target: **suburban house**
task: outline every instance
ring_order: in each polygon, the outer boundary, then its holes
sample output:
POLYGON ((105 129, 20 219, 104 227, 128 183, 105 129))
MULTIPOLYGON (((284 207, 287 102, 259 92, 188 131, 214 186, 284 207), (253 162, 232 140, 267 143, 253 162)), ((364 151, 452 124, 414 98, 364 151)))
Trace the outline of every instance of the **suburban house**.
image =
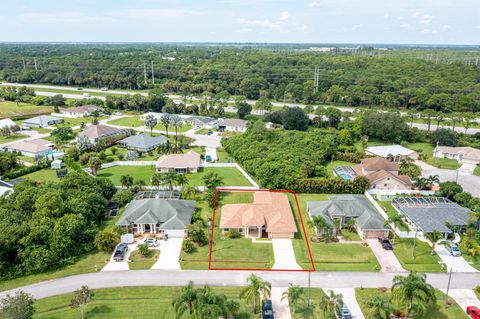
POLYGON ((0 129, 6 128, 10 128, 16 126, 17 124, 9 118, 5 118, 7 119, 1 119, 0 122, 0 129))
POLYGON ((167 142, 168 138, 162 135, 158 136, 152 136, 148 134, 142 133, 144 134, 133 135, 117 142, 118 146, 131 150, 134 150, 140 152, 149 152, 156 149, 159 146, 167 142))
POLYGON ((196 202, 192 200, 174 200, 154 198, 148 198, 144 199, 136 199, 130 202, 116 224, 117 226, 126 227, 131 227, 134 233, 143 234, 147 233, 152 234, 162 234, 171 237, 184 237, 187 235, 186 231, 187 225, 191 223, 192 215, 195 209, 196 202))
POLYGON ((100 111, 99 107, 95 105, 83 105, 85 106, 72 107, 64 109, 61 112, 63 116, 73 118, 87 117, 91 115, 92 113, 96 111, 100 111))
POLYGON ((152 116, 158 120, 159 122, 161 118, 163 114, 164 113, 156 112, 148 112, 140 115, 140 120, 145 121, 147 117, 152 116))
POLYGON ((238 119, 224 119, 224 120, 218 122, 218 129, 221 131, 242 132, 246 132, 247 128, 247 123, 249 122, 244 120, 238 119))
POLYGON ((218 127, 218 120, 210 117, 195 116, 191 116, 184 119, 186 123, 190 125, 195 129, 200 129, 204 128, 209 129, 217 129, 218 127))
POLYGON ((399 197, 392 200, 392 205, 405 220, 412 230, 422 236, 426 233, 430 233, 437 231, 441 233, 446 237, 450 234, 462 232, 466 227, 471 217, 470 210, 459 205, 443 197, 399 197))
POLYGON ((127 129, 121 129, 105 125, 99 124, 97 125, 91 125, 86 127, 83 131, 78 134, 78 136, 85 136, 89 139, 92 144, 96 144, 100 139, 110 138, 114 140, 117 140, 129 135, 131 130, 127 129))
POLYGON ((475 148, 469 147, 455 147, 441 146, 437 146, 433 152, 433 157, 440 158, 445 158, 457 160, 460 163, 467 163, 476 165, 480 164, 480 150, 475 148))
POLYGON ((365 149, 365 153, 368 155, 381 157, 386 158, 391 157, 394 162, 399 162, 403 159, 408 157, 414 159, 418 159, 418 153, 414 151, 404 147, 400 145, 390 145, 386 146, 372 146, 365 149))
POLYGON ((232 229, 236 230, 241 233, 246 237, 260 238, 264 237, 273 238, 293 238, 297 230, 293 213, 287 195, 279 192, 274 192, 262 191, 253 193, 253 204, 225 204, 221 209, 220 227, 224 233, 232 229))
POLYGON ((389 229, 385 225, 385 220, 372 205, 364 195, 330 195, 328 201, 311 201, 307 202, 307 211, 310 217, 320 216, 331 226, 335 225, 334 219, 337 220, 340 228, 350 220, 355 220, 355 226, 358 233, 362 239, 374 238, 387 236, 389 229))
POLYGON ((47 140, 41 139, 36 139, 34 140, 29 140, 16 142, 9 145, 5 147, 8 151, 21 153, 24 156, 34 157, 39 156, 45 156, 49 155, 53 152, 54 148, 53 143, 47 140))
POLYGON ((55 117, 45 115, 41 115, 41 116, 34 117, 23 121, 22 123, 24 126, 42 128, 57 124, 63 123, 64 121, 63 119, 55 117))
POLYGON ((394 190, 412 190, 413 184, 409 176, 398 174, 399 168, 399 164, 382 157, 375 157, 371 158, 362 159, 360 164, 357 164, 353 169, 358 176, 364 176, 369 180, 371 189, 394 190))
POLYGON ((201 155, 192 150, 184 154, 174 154, 161 156, 156 163, 156 168, 157 172, 166 173, 164 172, 174 171, 178 173, 196 173, 201 165, 201 155))

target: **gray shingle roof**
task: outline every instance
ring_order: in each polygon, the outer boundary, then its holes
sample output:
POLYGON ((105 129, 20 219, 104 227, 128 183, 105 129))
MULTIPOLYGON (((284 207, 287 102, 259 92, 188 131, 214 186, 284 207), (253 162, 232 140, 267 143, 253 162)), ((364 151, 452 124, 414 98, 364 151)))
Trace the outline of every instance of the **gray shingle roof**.
POLYGON ((43 127, 51 125, 57 123, 61 123, 65 120, 59 118, 45 115, 41 115, 41 116, 34 117, 23 121, 23 124, 30 125, 37 125, 41 127, 43 127))
POLYGON ((155 148, 165 143, 168 139, 162 135, 153 137, 148 134, 137 134, 139 135, 134 135, 121 140, 118 143, 128 148, 139 149, 150 150, 155 148))
POLYGON ((374 230, 387 229, 384 225, 385 221, 370 203, 364 195, 330 195, 328 201, 319 201, 307 202, 307 206, 311 216, 321 215, 327 222, 331 223, 334 218, 342 217, 355 218, 357 226, 363 231, 366 230, 374 230))
POLYGON ((159 229, 182 230, 191 222, 192 215, 195 208, 195 201, 189 200, 175 200, 153 199, 140 199, 138 200, 134 200, 129 204, 116 224, 119 226, 127 226, 133 224, 160 224, 159 229))

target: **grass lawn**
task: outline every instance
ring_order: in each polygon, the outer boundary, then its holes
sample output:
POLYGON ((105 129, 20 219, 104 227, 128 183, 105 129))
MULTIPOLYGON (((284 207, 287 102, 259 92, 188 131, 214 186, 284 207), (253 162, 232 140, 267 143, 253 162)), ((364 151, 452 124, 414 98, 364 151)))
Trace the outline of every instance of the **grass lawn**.
POLYGON ((436 167, 446 169, 458 169, 461 165, 457 161, 452 159, 436 158, 433 157, 433 151, 435 147, 433 144, 427 143, 409 143, 405 145, 405 146, 421 154, 424 154, 428 157, 424 161, 429 164, 436 167))
POLYGON ((34 162, 34 158, 29 156, 17 156, 17 158, 23 161, 28 162, 33 164, 34 162))
POLYGON ((126 117, 114 120, 107 122, 107 124, 117 125, 129 127, 137 127, 142 126, 144 125, 144 121, 140 120, 140 117, 138 116, 134 116, 130 117, 126 117))
POLYGON ((33 127, 30 129, 36 131, 41 134, 50 133, 52 132, 52 130, 45 128, 33 127))
MULTIPOLYGON (((86 117, 74 118, 62 117, 63 120, 64 118, 64 122, 59 124, 53 125, 56 127, 71 127, 80 126, 82 122, 83 123, 88 124, 92 123, 93 119, 93 117, 86 117)), ((108 116, 102 116, 97 118, 99 121, 108 118, 108 116)))
POLYGON ((31 275, 9 280, 0 280, 0 292, 18 287, 28 285, 39 282, 53 279, 65 277, 79 274, 95 272, 95 266, 96 264, 99 271, 104 266, 105 262, 110 256, 109 254, 101 252, 87 254, 76 258, 75 262, 69 265, 64 266, 58 269, 38 274, 31 275))
MULTIPOLYGON (((378 201, 377 199, 377 203, 384 209, 386 213, 389 217, 393 217, 398 215, 398 213, 392 205, 391 201, 378 201)), ((402 221, 402 222, 397 224, 398 229, 401 231, 409 231, 408 227, 407 226, 403 220, 402 221)))
POLYGON ((334 167, 339 166, 350 166, 352 167, 358 164, 349 162, 341 161, 332 161, 326 166, 327 172, 329 177, 333 177, 333 171, 334 167))
POLYGON ((480 176, 480 165, 477 165, 474 170, 473 174, 477 176, 480 176))
MULTIPOLYGON (((429 304, 423 315, 415 315, 415 319, 447 319, 467 318, 466 314, 463 311, 456 303, 453 299, 450 300, 454 303, 451 306, 445 307, 445 295, 440 290, 436 290, 436 304, 429 304)), ((365 317, 366 318, 374 318, 372 311, 366 304, 369 299, 374 296, 382 296, 387 299, 389 299, 391 294, 389 290, 385 291, 381 289, 355 289, 356 294, 356 298, 365 317)), ((393 301, 393 306, 398 309, 402 307, 393 301)))
MULTIPOLYGON (((134 180, 144 180, 149 185, 151 185, 150 180, 152 175, 155 174, 155 166, 115 166, 113 167, 100 170, 97 174, 98 177, 102 177, 109 178, 116 185, 121 185, 120 180, 122 175, 129 175, 133 176, 134 180)), ((212 171, 217 172, 223 179, 225 186, 251 186, 250 182, 235 168, 229 167, 222 167, 220 168, 204 168, 201 172, 187 174, 191 186, 202 186, 203 184, 202 178, 207 172, 212 171)))
MULTIPOLYGON (((176 317, 172 303, 173 299, 180 295, 182 287, 123 287, 121 288, 114 288, 93 290, 95 295, 91 303, 87 305, 85 317, 91 319, 96 318, 100 318, 104 319, 109 318, 158 318, 173 319, 176 317)), ((57 319, 77 319, 80 315, 78 310, 70 308, 69 304, 73 294, 65 294, 38 300, 35 304, 36 311, 34 318, 38 319, 42 318, 57 319)), ((214 293, 223 294, 229 299, 236 300, 240 305, 239 314, 235 317, 240 319, 253 318, 261 318, 251 314, 251 306, 243 300, 239 299, 239 287, 212 287, 214 293)))
POLYGON ((38 106, 33 104, 25 103, 21 103, 17 106, 16 102, 8 101, 0 102, 0 118, 6 118, 27 115, 33 115, 50 113, 54 110, 52 106, 38 106))
POLYGON ((154 264, 158 258, 160 254, 160 251, 156 249, 149 249, 149 253, 147 256, 143 256, 138 250, 132 252, 129 259, 133 261, 129 263, 129 268, 132 270, 146 269, 150 269, 154 264))
POLYGON ((213 130, 205 128, 203 128, 201 129, 197 130, 196 129, 195 134, 202 135, 207 135, 208 132, 213 130))
MULTIPOLYGON (((365 247, 361 244, 317 243, 310 240, 314 235, 313 227, 309 223, 309 217, 306 211, 306 206, 308 201, 323 200, 328 200, 328 195, 324 194, 297 194, 301 213, 305 226, 316 269, 319 271, 379 271, 380 267, 375 257, 369 247, 365 247)), ((306 245, 301 232, 298 232, 293 241, 293 245, 297 261, 297 263, 305 269, 311 269, 311 264, 306 245)), ((294 205, 293 196, 290 195, 291 204, 294 205)), ((298 228, 298 216, 296 215, 298 228)))
MULTIPOLYGON (((314 316, 313 315, 312 319, 327 319, 323 314, 323 313, 319 308, 318 306, 322 297, 325 295, 323 289, 319 288, 310 288, 311 303, 316 306, 314 316)), ((290 306, 290 308, 292 319, 303 319, 303 317, 299 314, 297 314, 293 313, 293 310, 290 306)), ((307 299, 307 289, 305 289, 305 293, 304 297, 306 301, 307 299)))
POLYGON ((15 141, 23 138, 27 137, 26 135, 18 134, 13 134, 9 136, 0 136, 0 144, 2 144, 15 141))
POLYGON ((350 230, 352 231, 346 229, 342 229, 340 232, 344 239, 350 241, 360 241, 361 239, 361 238, 355 229, 350 230))
POLYGON ((408 238, 396 238, 393 247, 394 247, 393 251, 404 268, 409 271, 428 272, 443 272, 445 271, 439 263, 440 259, 436 253, 432 254, 432 248, 428 244, 417 239, 416 241, 415 254, 415 259, 412 258, 413 244, 414 239, 408 238))
MULTIPOLYGON (((192 126, 190 125, 184 124, 176 130, 178 130, 178 133, 181 133, 186 132, 192 129, 192 126)), ((158 120, 158 124, 154 127, 154 130, 166 131, 166 129, 164 125, 159 121, 158 120)), ((168 128, 169 134, 174 135, 175 133, 175 129, 174 127, 170 125, 168 128)))
POLYGON ((31 180, 39 182, 57 182, 60 180, 57 176, 55 170, 50 168, 46 168, 26 175, 20 176, 23 178, 31 179, 31 180))
POLYGON ((231 158, 229 154, 222 148, 217 148, 216 153, 217 151, 218 162, 234 162, 233 158, 231 158))

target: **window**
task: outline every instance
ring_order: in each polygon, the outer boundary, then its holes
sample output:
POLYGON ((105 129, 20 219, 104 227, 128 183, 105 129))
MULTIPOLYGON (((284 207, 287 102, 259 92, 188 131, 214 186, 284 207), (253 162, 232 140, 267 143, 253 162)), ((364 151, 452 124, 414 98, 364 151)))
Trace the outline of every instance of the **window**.
POLYGON ((387 181, 391 180, 389 179, 391 178, 387 177, 387 181))
POLYGON ((243 228, 239 228, 238 232, 239 231, 241 234, 243 232, 243 228))
POLYGON ((387 187, 388 185, 389 184, 384 184, 384 187, 387 187))
POLYGON ((222 230, 226 231, 229 231, 229 228, 225 228, 222 230))

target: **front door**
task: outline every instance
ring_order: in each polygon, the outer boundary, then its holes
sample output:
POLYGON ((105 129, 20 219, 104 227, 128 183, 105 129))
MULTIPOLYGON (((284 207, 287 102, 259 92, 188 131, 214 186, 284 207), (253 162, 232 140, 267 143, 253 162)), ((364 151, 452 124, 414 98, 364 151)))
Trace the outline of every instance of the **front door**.
POLYGON ((151 231, 151 229, 150 224, 145 224, 144 227, 144 232, 146 233, 150 233, 151 231))

